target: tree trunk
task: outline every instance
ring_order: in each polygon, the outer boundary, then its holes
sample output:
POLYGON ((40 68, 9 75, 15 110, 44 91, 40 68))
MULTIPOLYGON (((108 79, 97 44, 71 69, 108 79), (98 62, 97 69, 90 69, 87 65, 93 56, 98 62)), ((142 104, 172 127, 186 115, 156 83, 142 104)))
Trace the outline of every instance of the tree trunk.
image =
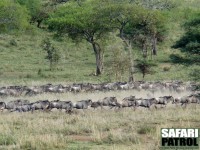
POLYGON ((128 45, 129 56, 130 62, 130 66, 131 64, 130 68, 129 81, 130 82, 134 82, 135 81, 134 77, 133 73, 134 75, 134 62, 132 56, 132 46, 130 41, 129 40, 128 45))
POLYGON ((156 48, 157 44, 157 39, 155 35, 154 35, 152 39, 152 53, 153 55, 157 55, 157 46, 156 48))
POLYGON ((42 20, 37 20, 37 27, 40 28, 41 26, 42 20))
POLYGON ((134 74, 134 62, 132 56, 132 47, 130 39, 126 39, 124 36, 124 31, 123 33, 124 27, 126 23, 125 24, 124 23, 120 29, 120 37, 123 41, 128 49, 129 55, 130 64, 129 75, 129 82, 134 82, 135 81, 134 74))
POLYGON ((54 70, 53 69, 53 63, 51 59, 50 61, 50 71, 54 70))
POLYGON ((142 45, 142 48, 143 58, 147 58, 147 54, 148 56, 147 51, 147 44, 145 40, 142 45))
POLYGON ((94 42, 92 42, 93 49, 95 54, 96 62, 96 74, 97 76, 102 74, 103 68, 103 54, 101 49, 98 43, 94 42))

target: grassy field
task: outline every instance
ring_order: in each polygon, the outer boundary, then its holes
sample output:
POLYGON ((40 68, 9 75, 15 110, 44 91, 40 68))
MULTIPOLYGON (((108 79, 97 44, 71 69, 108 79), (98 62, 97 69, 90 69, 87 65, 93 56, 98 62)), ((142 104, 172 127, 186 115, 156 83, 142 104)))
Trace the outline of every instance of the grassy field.
MULTIPOLYGON (((161 109, 157 109, 153 108, 150 110, 144 108, 140 108, 135 111, 128 108, 120 110, 100 109, 95 110, 91 109, 85 110, 75 111, 75 114, 69 115, 53 109, 52 112, 46 112, 22 113, 10 113, 6 111, 0 113, 0 149, 21 150, 21 149, 30 150, 44 150, 48 149, 53 150, 57 149, 60 150, 84 150, 88 149, 107 150, 122 150, 120 149, 129 150, 145 150, 143 149, 155 150, 159 149, 160 143, 160 129, 170 127, 187 128, 185 127, 199 128, 199 115, 200 111, 199 106, 191 105, 186 109, 170 104, 167 108, 161 109)), ((56 99, 76 101, 83 99, 90 98, 94 101, 104 98, 106 96, 116 96, 119 101, 127 96, 134 95, 138 97, 147 97, 147 94, 153 94, 146 91, 137 92, 132 90, 130 91, 123 91, 117 92, 117 91, 102 93, 104 92, 74 94, 70 93, 60 94, 44 94, 33 97, 21 97, 19 98, 28 99, 35 101, 41 99, 47 99, 51 100, 56 99)), ((168 95, 169 94, 176 97, 185 95, 189 93, 170 93, 166 91, 165 93, 155 92, 154 96, 168 95)), ((4 101, 9 101, 15 98, 5 98, 4 101)))

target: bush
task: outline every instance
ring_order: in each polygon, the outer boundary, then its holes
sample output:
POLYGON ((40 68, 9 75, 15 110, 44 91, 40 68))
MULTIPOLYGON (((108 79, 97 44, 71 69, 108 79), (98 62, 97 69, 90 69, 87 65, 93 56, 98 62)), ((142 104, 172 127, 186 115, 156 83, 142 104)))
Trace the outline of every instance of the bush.
POLYGON ((157 66, 156 65, 154 62, 146 60, 146 59, 142 60, 138 60, 136 66, 135 66, 139 73, 140 71, 143 75, 143 80, 145 76, 147 74, 153 74, 154 73, 152 69, 153 66, 157 66))
POLYGON ((17 41, 16 43, 15 39, 11 39, 13 40, 9 40, 11 41, 9 42, 11 46, 17 46, 17 41))
POLYGON ((155 128, 147 126, 143 126, 139 128, 137 132, 139 133, 137 134, 145 134, 153 132, 155 129, 155 128))
POLYGON ((189 75, 193 81, 200 81, 200 68, 194 68, 189 74, 189 75))
POLYGON ((164 73, 165 72, 169 71, 171 67, 167 66, 166 66, 164 67, 163 68, 164 73))

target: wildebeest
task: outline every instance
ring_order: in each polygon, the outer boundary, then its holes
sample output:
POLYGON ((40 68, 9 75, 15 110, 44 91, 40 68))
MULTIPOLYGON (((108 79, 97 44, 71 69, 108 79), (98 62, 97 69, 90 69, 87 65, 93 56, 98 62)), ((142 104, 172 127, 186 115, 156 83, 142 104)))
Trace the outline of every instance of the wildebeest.
POLYGON ((145 99, 139 98, 141 99, 136 99, 135 102, 135 107, 140 107, 138 106, 149 108, 149 110, 152 105, 157 103, 157 100, 154 98, 149 99, 145 99))
POLYGON ((70 101, 65 101, 55 100, 50 102, 50 106, 49 109, 51 109, 56 108, 60 110, 65 109, 67 113, 68 112, 71 112, 73 108, 73 103, 70 101))
POLYGON ((47 100, 42 100, 35 102, 31 104, 31 108, 32 112, 35 110, 44 110, 42 111, 48 110, 50 106, 50 102, 47 100))
POLYGON ((135 105, 135 98, 136 100, 135 96, 134 96, 130 95, 132 96, 126 97, 121 101, 123 102, 118 102, 116 103, 116 107, 120 108, 129 107, 134 107, 135 105))
POLYGON ((64 85, 63 87, 60 83, 59 85, 53 85, 55 86, 51 85, 50 85, 45 88, 45 92, 58 93, 63 93, 65 90, 64 85))
POLYGON ((194 94, 192 94, 188 96, 178 97, 180 98, 175 98, 173 102, 171 103, 178 105, 176 104, 180 103, 182 107, 184 104, 186 108, 187 104, 194 103, 195 103, 199 104, 200 102, 200 100, 198 96, 194 94))
POLYGON ((90 107, 92 103, 92 100, 90 99, 86 100, 82 100, 77 102, 73 104, 73 108, 80 109, 88 109, 89 105, 90 107))
POLYGON ((92 102, 91 107, 95 109, 99 107, 101 107, 101 103, 98 101, 96 102, 92 102))
POLYGON ((42 85, 41 87, 33 86, 35 87, 27 88, 26 91, 25 95, 31 96, 43 93, 45 92, 45 89, 42 85))
POLYGON ((134 101, 136 98, 137 97, 130 95, 132 96, 126 97, 121 101, 126 101, 126 100, 130 101, 134 101))
POLYGON ((6 103, 4 102, 0 102, 0 111, 3 111, 6 107, 6 103))
POLYGON ((117 101, 116 97, 105 97, 104 99, 97 101, 101 104, 101 108, 103 108, 103 106, 110 106, 108 107, 112 108, 116 106, 117 106, 117 101))
POLYGON ((172 96, 162 96, 164 97, 160 97, 156 98, 157 102, 157 104, 158 104, 162 105, 166 107, 166 106, 171 100, 173 103, 174 99, 172 96))
POLYGON ((122 103, 118 102, 117 103, 116 107, 121 108, 127 107, 131 107, 134 108, 135 106, 135 101, 123 100, 125 101, 120 102, 122 103))
POLYGON ((27 112, 32 110, 32 105, 30 104, 24 104, 26 105, 18 106, 14 109, 13 108, 12 113, 14 111, 23 112, 27 112))
POLYGON ((5 109, 11 110, 11 111, 16 109, 16 107, 29 104, 30 102, 27 100, 23 100, 19 99, 17 100, 8 102, 7 104, 6 102, 6 106, 5 109))

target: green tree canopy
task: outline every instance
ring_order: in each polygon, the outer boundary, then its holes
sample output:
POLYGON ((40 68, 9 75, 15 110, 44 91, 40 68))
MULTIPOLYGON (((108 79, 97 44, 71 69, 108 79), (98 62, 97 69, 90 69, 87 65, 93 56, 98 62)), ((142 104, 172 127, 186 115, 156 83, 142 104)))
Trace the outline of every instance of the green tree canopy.
POLYGON ((116 2, 113 1, 115 0, 110 0, 104 9, 103 13, 110 17, 111 23, 113 28, 118 29, 119 35, 120 38, 124 41, 125 45, 125 46, 129 51, 130 62, 131 66, 130 71, 130 75, 129 80, 134 80, 133 74, 134 70, 134 66, 132 56, 132 48, 131 44, 135 44, 134 45, 142 48, 143 56, 146 57, 147 53, 147 45, 151 45, 152 53, 152 54, 156 55, 157 51, 156 47, 157 45, 157 41, 162 41, 163 38, 166 33, 165 22, 166 24, 166 19, 162 13, 161 11, 148 9, 147 8, 134 3, 130 3, 130 1, 122 1, 120 0, 116 2))
POLYGON ((180 48, 181 51, 184 52, 192 54, 195 54, 200 55, 200 13, 199 13, 196 15, 191 19, 187 22, 185 23, 184 28, 186 32, 185 33, 176 43, 173 47, 174 48, 180 48))
POLYGON ((11 0, 1 0, 0 3, 0 32, 6 32, 17 29, 18 30, 25 29, 28 25, 29 16, 25 7, 23 7, 11 0))
POLYGON ((43 20, 47 19, 49 15, 49 13, 54 9, 48 5, 50 5, 50 2, 46 3, 40 0, 17 0, 17 2, 21 5, 26 7, 28 11, 30 16, 31 16, 31 23, 37 22, 37 27, 41 27, 40 26, 43 20))

